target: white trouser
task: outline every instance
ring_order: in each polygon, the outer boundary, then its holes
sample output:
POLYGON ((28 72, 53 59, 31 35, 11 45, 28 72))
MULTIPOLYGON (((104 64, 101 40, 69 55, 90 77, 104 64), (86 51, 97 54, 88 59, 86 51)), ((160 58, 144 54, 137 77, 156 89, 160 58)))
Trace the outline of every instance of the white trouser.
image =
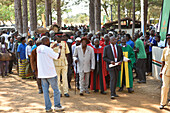
POLYGON ((80 89, 80 93, 83 93, 83 91, 88 91, 89 79, 90 72, 85 73, 83 72, 79 72, 79 79, 80 89))

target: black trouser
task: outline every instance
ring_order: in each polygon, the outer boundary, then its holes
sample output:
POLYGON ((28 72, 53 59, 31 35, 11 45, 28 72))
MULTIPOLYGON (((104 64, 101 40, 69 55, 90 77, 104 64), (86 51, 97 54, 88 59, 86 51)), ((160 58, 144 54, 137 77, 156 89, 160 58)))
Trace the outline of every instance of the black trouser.
POLYGON ((100 88, 101 92, 104 92, 104 88, 103 79, 103 74, 101 74, 100 70, 101 72, 100 68, 100 65, 98 61, 97 63, 96 66, 97 64, 96 71, 92 74, 94 74, 93 82, 94 84, 93 88, 94 86, 94 90, 96 90, 96 86, 97 84, 96 83, 98 79, 98 75, 99 76, 99 80, 100 88))
POLYGON ((151 72, 153 70, 149 68, 151 67, 152 68, 150 64, 150 53, 147 53, 146 68, 146 72, 151 72))
POLYGON ((68 82, 68 87, 71 88, 70 82, 71 82, 72 77, 72 73, 71 66, 68 66, 67 78, 68 82))
POLYGON ((42 91, 42 88, 41 79, 37 77, 36 79, 37 81, 38 89, 42 91))
POLYGON ((146 66, 146 59, 137 59, 136 64, 136 73, 140 81, 142 80, 146 81, 146 77, 145 72, 146 68, 145 70, 146 66))
POLYGON ((118 74, 118 70, 119 69, 115 68, 111 70, 109 70, 110 78, 110 84, 111 96, 117 95, 116 94, 116 88, 118 76, 119 72, 118 74))
POLYGON ((9 62, 9 66, 8 70, 9 68, 9 73, 13 72, 12 71, 13 64, 14 60, 10 60, 9 62))
POLYGON ((105 75, 106 84, 107 88, 109 88, 110 80, 110 78, 109 73, 106 77, 105 75))
POLYGON ((149 58, 148 61, 149 59, 149 66, 148 64, 149 72, 152 72, 152 52, 149 52, 149 56, 148 54, 149 58))

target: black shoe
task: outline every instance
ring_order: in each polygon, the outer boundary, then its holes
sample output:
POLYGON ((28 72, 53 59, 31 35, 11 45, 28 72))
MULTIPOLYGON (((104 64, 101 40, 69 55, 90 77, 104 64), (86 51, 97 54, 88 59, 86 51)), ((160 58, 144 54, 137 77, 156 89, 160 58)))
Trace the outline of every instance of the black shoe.
POLYGON ((108 84, 106 87, 108 90, 110 88, 108 84))
POLYGON ((115 99, 115 96, 111 96, 111 99, 115 99))
POLYGON ((99 92, 104 95, 108 94, 104 91, 99 92))
POLYGON ((99 90, 94 90, 95 93, 99 92, 99 90))
POLYGON ((81 93, 80 92, 80 96, 83 96, 85 94, 81 93))
POLYGON ((43 92, 40 88, 39 90, 39 94, 42 94, 43 92))
POLYGON ((70 97, 68 93, 67 93, 63 95, 66 97, 70 97))
POLYGON ((6 78, 8 75, 9 74, 5 74, 6 78))
POLYGON ((115 97, 119 97, 119 95, 115 95, 117 94, 113 95, 115 97))
POLYGON ((78 88, 77 86, 77 90, 80 90, 79 86, 78 88))
POLYGON ((160 105, 159 109, 164 109, 165 105, 160 105))
POLYGON ((118 92, 122 92, 123 90, 122 86, 118 91, 118 92))
POLYGON ((131 88, 128 88, 128 93, 131 93, 135 91, 131 88))
POLYGON ((62 97, 62 94, 60 94, 60 97, 62 97))
POLYGON ((90 92, 89 91, 85 91, 86 94, 90 94, 90 92))
POLYGON ((11 74, 13 74, 13 72, 8 72, 11 74))
POLYGON ((137 83, 146 83, 146 81, 144 80, 140 80, 142 81, 137 81, 137 83))

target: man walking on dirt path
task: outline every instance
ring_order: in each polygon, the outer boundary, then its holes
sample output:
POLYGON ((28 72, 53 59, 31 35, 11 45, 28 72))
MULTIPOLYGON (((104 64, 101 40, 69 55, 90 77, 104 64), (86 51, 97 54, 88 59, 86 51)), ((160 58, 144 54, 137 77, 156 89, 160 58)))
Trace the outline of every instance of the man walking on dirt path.
POLYGON ((162 77, 163 85, 161 91, 161 102, 160 109, 164 109, 164 108, 167 103, 167 99, 169 90, 170 80, 170 36, 167 36, 167 39, 168 47, 164 48, 162 56, 162 67, 160 75, 161 79, 162 77))
POLYGON ((73 57, 74 60, 78 67, 79 77, 80 83, 79 81, 80 85, 80 96, 81 96, 85 95, 83 93, 85 90, 85 93, 90 94, 89 89, 88 91, 89 79, 90 71, 93 71, 95 68, 95 61, 94 52, 93 48, 92 48, 89 46, 86 45, 91 42, 86 38, 84 36, 81 40, 81 45, 76 47, 73 57))
MULTIPOLYGON (((60 58, 61 52, 61 45, 59 48, 58 53, 55 53, 53 50, 54 47, 57 47, 57 44, 54 44, 53 47, 50 48, 49 45, 50 45, 50 41, 49 41, 48 37, 44 36, 43 38, 42 36, 42 44, 44 45, 39 45, 41 46, 37 47, 37 60, 38 74, 38 78, 41 78, 43 90, 44 98, 45 102, 46 112, 52 112, 51 106, 52 106, 49 95, 49 84, 51 84, 51 86, 54 92, 54 106, 55 111, 63 111, 64 109, 65 108, 61 106, 60 101, 60 92, 58 88, 58 80, 57 75, 56 73, 54 64, 53 59, 57 59, 60 58)), ((59 74, 58 76, 60 76, 59 74)))

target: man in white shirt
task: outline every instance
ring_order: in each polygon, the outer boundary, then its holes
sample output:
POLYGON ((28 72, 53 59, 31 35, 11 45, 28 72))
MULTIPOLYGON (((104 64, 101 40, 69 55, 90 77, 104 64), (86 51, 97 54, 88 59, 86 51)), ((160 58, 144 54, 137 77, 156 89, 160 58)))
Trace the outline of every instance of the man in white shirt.
POLYGON ((55 111, 60 111, 64 110, 64 107, 61 106, 60 101, 60 92, 58 88, 58 80, 57 75, 56 73, 54 64, 53 59, 57 59, 59 58, 61 53, 61 49, 62 47, 60 45, 60 50, 59 48, 58 53, 55 53, 52 48, 53 48, 57 47, 56 43, 51 49, 49 46, 50 42, 48 38, 49 37, 44 36, 43 38, 42 36, 42 41, 43 45, 38 46, 37 49, 37 62, 38 74, 38 78, 41 78, 43 91, 45 103, 46 108, 45 108, 47 112, 52 112, 51 106, 52 106, 49 95, 49 84, 51 84, 51 86, 54 92, 54 103, 55 111))
POLYGON ((156 42, 157 40, 158 47, 165 47, 165 42, 159 39, 161 38, 160 35, 157 35, 155 38, 156 42))
MULTIPOLYGON (((78 91, 79 89, 79 74, 77 69, 76 68, 76 63, 73 61, 74 70, 76 78, 76 83, 78 91)), ((80 45, 81 41, 81 38, 79 37, 77 37, 75 41, 76 42, 73 46, 72 44, 72 54, 74 54, 75 48, 80 45)))
POLYGON ((2 31, 2 33, 1 37, 5 37, 5 42, 8 43, 8 39, 9 35, 5 32, 7 31, 2 31))

